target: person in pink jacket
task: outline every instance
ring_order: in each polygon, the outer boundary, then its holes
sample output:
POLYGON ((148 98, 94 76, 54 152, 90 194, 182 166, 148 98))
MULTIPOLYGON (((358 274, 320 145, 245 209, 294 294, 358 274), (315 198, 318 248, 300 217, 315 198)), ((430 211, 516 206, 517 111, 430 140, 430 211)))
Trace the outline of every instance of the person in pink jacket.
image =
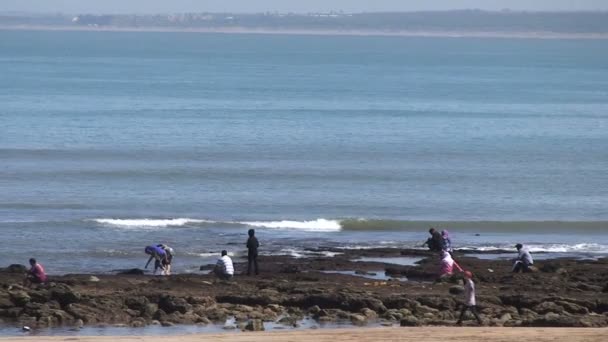
POLYGON ((28 287, 34 284, 44 284, 47 280, 47 276, 43 267, 41 264, 37 263, 36 259, 32 258, 29 261, 31 268, 27 273, 26 278, 23 285, 28 287))
POLYGON ((451 276, 454 272, 454 268, 455 266, 458 271, 463 272, 463 269, 454 261, 449 252, 443 250, 442 254, 442 258, 440 264, 440 277, 451 276))

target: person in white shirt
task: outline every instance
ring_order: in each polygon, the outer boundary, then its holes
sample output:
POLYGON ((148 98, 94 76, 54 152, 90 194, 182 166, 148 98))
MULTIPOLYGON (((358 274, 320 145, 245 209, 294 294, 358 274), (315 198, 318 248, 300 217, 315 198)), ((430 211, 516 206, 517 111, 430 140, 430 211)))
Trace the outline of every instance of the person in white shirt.
POLYGON ((233 278, 234 272, 234 268, 233 263, 226 250, 222 250, 221 254, 221 258, 219 258, 214 269, 214 273, 222 280, 229 280, 233 278))
POLYGON ((515 273, 524 272, 530 272, 530 268, 533 264, 533 259, 528 249, 523 247, 523 245, 519 243, 515 246, 518 252, 518 256, 513 261, 513 267, 512 271, 515 273))
POLYGON ((471 311, 477 320, 478 324, 482 325, 483 322, 477 312, 476 306, 476 302, 475 285, 472 279, 474 275, 469 271, 464 271, 465 291, 465 301, 462 308, 457 324, 461 326, 464 316, 467 311, 471 311))

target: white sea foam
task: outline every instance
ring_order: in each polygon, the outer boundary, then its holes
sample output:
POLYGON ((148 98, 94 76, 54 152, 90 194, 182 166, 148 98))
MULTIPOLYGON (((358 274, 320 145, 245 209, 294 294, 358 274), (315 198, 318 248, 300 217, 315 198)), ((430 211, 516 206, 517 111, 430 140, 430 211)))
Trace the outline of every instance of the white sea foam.
POLYGON ((287 220, 279 221, 261 221, 243 222, 239 222, 239 223, 250 226, 262 228, 279 229, 298 229, 310 231, 332 232, 336 231, 340 231, 342 227, 339 220, 329 220, 320 218, 322 219, 307 221, 291 221, 287 220))
POLYGON ((185 218, 163 219, 111 219, 104 218, 100 219, 93 219, 92 221, 105 225, 129 228, 154 228, 158 227, 181 226, 194 223, 212 223, 213 221, 185 218))
MULTIPOLYGON (((608 246, 594 243, 580 243, 578 244, 533 244, 525 245, 524 247, 529 249, 529 251, 537 253, 574 253, 578 252, 593 253, 608 253, 608 246)), ((458 248, 456 249, 465 250, 488 251, 508 251, 515 250, 513 245, 502 245, 500 246, 469 246, 458 248)))

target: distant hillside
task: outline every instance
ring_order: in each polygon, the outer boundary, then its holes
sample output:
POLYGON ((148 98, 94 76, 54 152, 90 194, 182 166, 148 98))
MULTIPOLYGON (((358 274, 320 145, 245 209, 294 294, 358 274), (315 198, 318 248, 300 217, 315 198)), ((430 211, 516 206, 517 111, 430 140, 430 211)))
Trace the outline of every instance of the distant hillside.
POLYGON ((461 11, 388 13, 343 13, 339 12, 298 14, 264 13, 260 14, 204 13, 191 13, 164 15, 46 15, 0 14, 0 26, 35 26, 141 28, 204 29, 229 28, 279 30, 381 31, 472 32, 543 32, 585 34, 608 34, 608 12, 512 12, 508 11, 492 12, 469 10, 461 11))

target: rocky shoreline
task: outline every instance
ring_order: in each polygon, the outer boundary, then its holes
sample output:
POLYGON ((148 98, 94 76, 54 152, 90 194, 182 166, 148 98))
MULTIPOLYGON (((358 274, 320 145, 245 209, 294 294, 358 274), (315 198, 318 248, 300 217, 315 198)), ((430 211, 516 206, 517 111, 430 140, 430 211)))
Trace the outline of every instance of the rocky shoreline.
MULTIPOLYGON (((310 317, 319 325, 346 322, 356 325, 447 326, 455 324, 462 297, 458 276, 437 282, 438 257, 422 250, 370 249, 366 250, 335 250, 338 254, 332 257, 296 258, 285 256, 260 256, 262 274, 257 277, 238 276, 231 282, 218 281, 213 275, 187 274, 159 277, 136 274, 51 276, 48 284, 31 288, 22 288, 23 266, 13 265, 0 271, 0 323, 6 326, 29 326, 33 328, 110 325, 138 327, 154 324, 169 326, 176 324, 223 324, 229 318, 234 318, 234 329, 263 330, 265 321, 288 327, 297 327, 303 318, 310 317), (414 258, 420 259, 417 265, 397 265, 392 262, 414 258), (391 263, 381 262, 383 258, 390 258, 391 263)), ((538 273, 511 274, 509 261, 500 260, 481 260, 456 251, 455 256, 460 263, 475 274, 477 285, 478 307, 486 326, 586 327, 608 327, 608 258, 593 260, 557 259, 537 262, 538 273)), ((242 260, 235 260, 237 272, 246 268, 242 260)))

